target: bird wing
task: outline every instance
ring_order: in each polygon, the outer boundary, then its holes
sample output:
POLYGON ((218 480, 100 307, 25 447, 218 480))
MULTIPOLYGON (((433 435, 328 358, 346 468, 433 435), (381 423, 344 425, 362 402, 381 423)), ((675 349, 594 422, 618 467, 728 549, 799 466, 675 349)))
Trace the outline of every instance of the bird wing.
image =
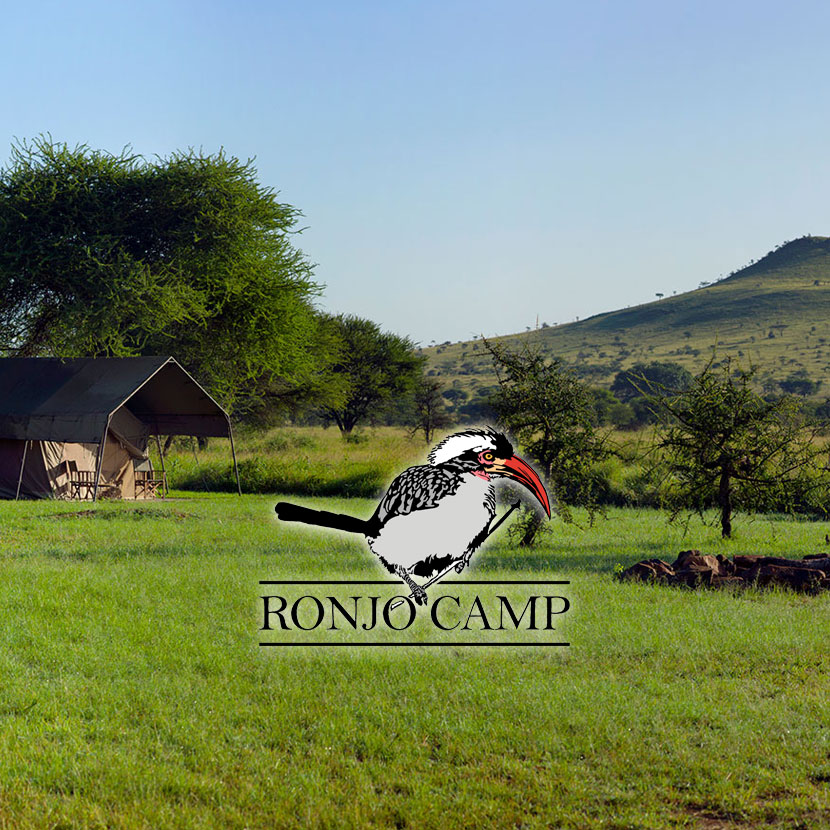
POLYGON ((446 470, 436 466, 424 465, 409 468, 400 474, 391 484, 379 505, 374 518, 380 527, 392 517, 437 507, 441 499, 456 492, 462 479, 457 472, 446 470))

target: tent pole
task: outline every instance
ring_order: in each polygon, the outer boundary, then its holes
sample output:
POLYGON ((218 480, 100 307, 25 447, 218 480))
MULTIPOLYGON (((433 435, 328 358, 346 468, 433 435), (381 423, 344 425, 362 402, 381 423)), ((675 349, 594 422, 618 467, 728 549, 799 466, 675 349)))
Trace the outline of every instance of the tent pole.
POLYGON ((109 416, 107 420, 106 425, 99 448, 98 456, 96 460, 96 475, 92 501, 96 503, 102 471, 104 451, 105 450, 106 440, 109 429, 111 416, 109 416))
POLYGON ((169 489, 167 481, 163 454, 162 449, 160 442, 159 436, 156 434, 155 438, 160 459, 162 474, 163 472, 163 487, 165 494, 169 494, 169 489))
POLYGON ((238 492, 241 497, 242 494, 239 473, 236 455, 235 451, 233 435, 230 418, 227 418, 228 430, 228 436, 230 440, 235 474, 238 492))
POLYGON ((29 442, 28 440, 24 442, 24 447, 21 464, 15 500, 19 500, 25 463, 29 442))

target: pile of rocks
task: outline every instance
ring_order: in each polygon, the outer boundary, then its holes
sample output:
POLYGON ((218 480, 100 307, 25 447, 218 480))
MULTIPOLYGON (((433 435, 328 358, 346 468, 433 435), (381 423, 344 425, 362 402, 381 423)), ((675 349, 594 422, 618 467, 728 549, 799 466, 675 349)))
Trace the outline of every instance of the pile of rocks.
POLYGON ((659 559, 644 560, 627 569, 618 576, 622 580, 654 581, 666 584, 693 587, 743 587, 751 585, 763 586, 776 585, 811 593, 830 589, 830 555, 824 554, 808 555, 799 560, 757 555, 735 555, 731 560, 721 555, 705 555, 696 549, 680 553, 675 562, 671 564, 659 559))

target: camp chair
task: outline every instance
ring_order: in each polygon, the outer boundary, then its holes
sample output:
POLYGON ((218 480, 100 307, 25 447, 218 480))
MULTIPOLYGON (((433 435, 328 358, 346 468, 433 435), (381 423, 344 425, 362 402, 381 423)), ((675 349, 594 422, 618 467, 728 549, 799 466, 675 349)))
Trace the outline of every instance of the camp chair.
MULTIPOLYGON (((95 492, 95 482, 96 476, 95 471, 78 470, 76 461, 65 461, 69 478, 69 495, 70 499, 78 498, 79 500, 92 499, 95 492)), ((99 495, 117 497, 120 493, 120 486, 101 481, 99 485, 99 495)))
POLYGON ((150 470, 135 470, 135 477, 136 497, 155 498, 160 488, 163 499, 167 486, 166 481, 166 473, 162 471, 159 478, 159 473, 151 468, 150 470))

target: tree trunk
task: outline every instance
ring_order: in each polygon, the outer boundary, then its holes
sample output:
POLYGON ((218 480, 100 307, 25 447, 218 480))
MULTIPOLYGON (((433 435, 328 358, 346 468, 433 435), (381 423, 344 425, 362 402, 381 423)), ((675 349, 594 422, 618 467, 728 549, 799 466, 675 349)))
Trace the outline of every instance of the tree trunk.
POLYGON ((528 547, 532 546, 536 535, 542 523, 542 518, 535 510, 532 517, 528 523, 523 536, 519 544, 522 547, 528 547))
POLYGON ((726 466, 721 469, 721 473, 719 485, 718 502, 721 512, 721 516, 722 538, 730 538, 732 529, 731 518, 732 513, 731 482, 730 469, 726 466))
POLYGON ((162 455, 166 457, 172 445, 173 440, 174 436, 167 435, 163 446, 162 455))

